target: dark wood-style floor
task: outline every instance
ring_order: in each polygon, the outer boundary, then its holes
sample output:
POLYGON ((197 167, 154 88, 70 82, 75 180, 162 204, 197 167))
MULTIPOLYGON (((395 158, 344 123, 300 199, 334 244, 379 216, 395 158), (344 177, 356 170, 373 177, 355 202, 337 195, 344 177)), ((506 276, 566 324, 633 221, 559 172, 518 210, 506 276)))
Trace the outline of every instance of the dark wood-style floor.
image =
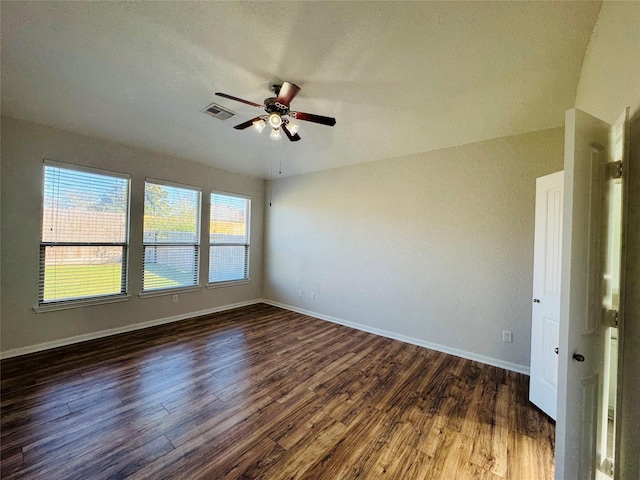
POLYGON ((528 377, 505 370, 369 334, 262 304, 2 361, 1 476, 7 479, 285 479, 493 479, 536 480, 553 478, 554 424, 527 402, 528 377))

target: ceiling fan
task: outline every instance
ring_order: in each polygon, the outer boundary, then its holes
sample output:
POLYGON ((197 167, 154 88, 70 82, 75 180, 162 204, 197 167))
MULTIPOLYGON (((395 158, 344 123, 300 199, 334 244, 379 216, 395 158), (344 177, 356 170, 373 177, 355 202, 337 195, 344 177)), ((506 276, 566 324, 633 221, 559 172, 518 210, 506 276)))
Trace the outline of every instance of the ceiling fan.
POLYGON ((264 109, 267 114, 258 116, 252 119, 237 125, 233 128, 240 130, 245 129, 253 125, 260 133, 268 124, 272 129, 269 137, 274 140, 280 140, 282 130, 290 141, 298 141, 302 138, 298 135, 298 125, 292 122, 289 118, 293 119, 313 122, 329 126, 334 126, 336 122, 335 118, 295 111, 290 110, 290 103, 300 90, 300 87, 290 82, 285 81, 282 85, 274 84, 270 84, 270 89, 277 96, 265 99, 263 104, 259 104, 220 92, 216 92, 215 95, 233 100, 259 108, 264 109))

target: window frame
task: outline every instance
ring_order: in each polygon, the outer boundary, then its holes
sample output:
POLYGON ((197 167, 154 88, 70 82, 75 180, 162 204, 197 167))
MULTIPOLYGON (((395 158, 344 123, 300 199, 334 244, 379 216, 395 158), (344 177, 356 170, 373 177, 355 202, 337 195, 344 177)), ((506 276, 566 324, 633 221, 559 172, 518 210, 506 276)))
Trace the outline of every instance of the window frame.
POLYGON ((54 160, 43 158, 40 210, 40 224, 38 270, 38 303, 33 309, 36 313, 82 307, 100 304, 121 302, 129 299, 128 289, 130 237, 131 189, 131 174, 54 160), (46 167, 56 168, 126 180, 127 184, 126 193, 126 205, 124 242, 81 242, 65 241, 59 242, 43 241, 44 227, 46 167), (46 249, 52 247, 84 247, 122 247, 122 253, 121 258, 120 293, 88 295, 77 297, 57 299, 44 301, 46 249))
POLYGON ((202 222, 202 187, 148 177, 146 176, 144 186, 143 208, 142 243, 142 273, 141 290, 138 296, 141 298, 147 298, 174 294, 182 292, 196 291, 201 288, 200 273, 202 250, 201 246, 202 222), (197 193, 197 215, 195 224, 196 228, 195 243, 177 242, 148 242, 144 240, 145 230, 146 189, 147 183, 151 184, 193 191, 197 193), (194 247, 195 262, 194 267, 195 277, 196 283, 192 285, 183 285, 151 288, 145 289, 144 279, 145 273, 145 260, 146 248, 155 246, 158 247, 194 247))
POLYGON ((209 232, 207 233, 209 245, 207 283, 207 288, 214 288, 250 283, 251 235, 252 199, 250 195, 241 194, 217 190, 211 190, 209 197, 209 232), (247 201, 245 224, 246 234, 246 243, 233 242, 213 243, 211 240, 211 232, 213 209, 213 195, 219 195, 247 201), (211 281, 212 268, 211 261, 211 256, 212 248, 221 247, 237 246, 241 246, 245 247, 245 266, 244 270, 246 273, 244 278, 239 279, 215 281, 211 281))

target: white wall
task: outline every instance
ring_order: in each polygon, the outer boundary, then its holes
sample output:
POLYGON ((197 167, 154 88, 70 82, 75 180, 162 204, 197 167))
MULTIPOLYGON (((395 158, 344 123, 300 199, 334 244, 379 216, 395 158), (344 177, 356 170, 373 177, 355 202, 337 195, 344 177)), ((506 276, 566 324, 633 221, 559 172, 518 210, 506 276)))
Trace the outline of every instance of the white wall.
POLYGON ((631 115, 640 112, 640 2, 605 1, 602 6, 585 55, 578 85, 575 106, 611 124, 625 107, 631 107, 631 115))
POLYGON ((264 298, 375 331, 380 331, 421 344, 432 344, 521 371, 529 371, 535 178, 563 169, 563 128, 558 128, 415 155, 274 180, 266 185, 273 206, 266 206, 264 298), (513 331, 513 343, 502 342, 502 330, 513 331), (300 289, 304 291, 303 299, 297 295, 300 289))
MULTIPOLYGON (((105 141, 9 118, 2 117, 2 136, 1 219, 2 234, 1 295, 1 351, 5 356, 65 343, 72 339, 87 338, 110 329, 128 329, 140 324, 260 299, 262 291, 262 240, 264 209, 264 181, 223 171, 192 162, 147 152, 105 141), (130 174, 132 191, 129 263, 129 290, 131 297, 129 301, 36 314, 32 308, 38 303, 38 263, 40 235, 43 158, 91 166, 130 174), (149 177, 203 187, 203 201, 212 189, 248 195, 252 198, 250 283, 224 288, 207 289, 204 285, 199 291, 179 294, 179 303, 171 303, 171 296, 140 299, 137 294, 141 291, 142 273, 142 220, 145 177, 149 177)), ((202 244, 201 281, 205 285, 208 247, 202 244)), ((208 218, 208 209, 203 208, 203 218, 208 218)), ((203 229, 205 238, 208 229, 203 229)))
POLYGON ((640 479, 640 357, 640 2, 604 2, 597 21, 585 56, 577 93, 576 107, 612 123, 626 106, 631 107, 631 127, 628 212, 626 287, 622 353, 622 403, 618 412, 620 424, 620 448, 617 465, 620 479, 640 479))

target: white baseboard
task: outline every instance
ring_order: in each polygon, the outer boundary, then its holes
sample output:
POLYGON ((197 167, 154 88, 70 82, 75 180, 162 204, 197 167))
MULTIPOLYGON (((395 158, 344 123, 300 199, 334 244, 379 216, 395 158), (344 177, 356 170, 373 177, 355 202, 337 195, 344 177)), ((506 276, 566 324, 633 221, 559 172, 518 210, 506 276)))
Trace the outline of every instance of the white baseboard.
POLYGON ((4 359, 37 352, 78 343, 142 329, 183 320, 190 318, 211 314, 264 302, 261 298, 248 301, 241 302, 173 316, 167 317, 130 325, 80 335, 20 348, 9 350, 4 352, 0 352, 0 359, 4 359))
POLYGON ((529 367, 478 354, 471 352, 430 342, 420 339, 399 334, 391 331, 375 328, 361 324, 347 321, 334 317, 266 299, 262 299, 262 302, 274 306, 338 324, 377 335, 411 344, 445 353, 512 371, 528 375, 531 373, 529 367))

